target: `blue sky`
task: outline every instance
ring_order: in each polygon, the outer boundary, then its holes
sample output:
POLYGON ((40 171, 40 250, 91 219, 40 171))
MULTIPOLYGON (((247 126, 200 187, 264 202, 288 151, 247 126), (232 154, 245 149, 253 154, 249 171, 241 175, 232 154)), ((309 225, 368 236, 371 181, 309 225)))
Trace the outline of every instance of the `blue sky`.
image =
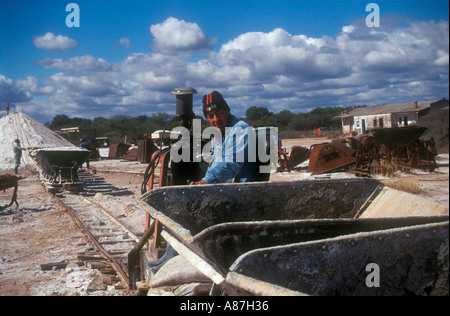
POLYGON ((120 115, 150 115, 157 112, 174 112, 174 97, 170 93, 175 87, 188 86, 196 88, 199 94, 194 97, 195 112, 201 115, 201 96, 214 90, 221 91, 236 115, 243 115, 249 106, 265 106, 275 113, 286 109, 295 113, 308 111, 319 106, 345 106, 435 100, 449 96, 449 4, 445 0, 425 1, 321 1, 307 0, 275 1, 239 0, 219 1, 79 0, 0 0, 0 103, 10 103, 12 108, 25 113, 42 122, 50 121, 57 114, 90 118, 120 115), (80 27, 66 26, 66 6, 75 2, 79 7, 80 27), (376 3, 380 9, 380 27, 369 27, 366 22, 368 3, 376 3))

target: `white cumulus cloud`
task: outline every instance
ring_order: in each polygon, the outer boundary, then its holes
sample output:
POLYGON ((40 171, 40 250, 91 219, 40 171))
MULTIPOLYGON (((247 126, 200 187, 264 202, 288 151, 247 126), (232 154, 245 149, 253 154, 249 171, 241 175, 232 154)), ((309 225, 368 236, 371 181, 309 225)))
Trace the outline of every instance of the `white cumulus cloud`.
POLYGON ((38 60, 37 63, 42 65, 46 69, 53 68, 57 68, 66 71, 79 71, 77 72, 86 71, 103 71, 110 70, 112 66, 105 59, 99 58, 98 59, 90 55, 84 55, 82 56, 76 56, 65 60, 58 58, 59 59, 54 59, 47 57, 41 60, 38 60))
POLYGON ((159 52, 171 54, 176 53, 194 52, 212 48, 216 42, 216 38, 207 38, 197 23, 191 23, 171 17, 162 23, 153 25, 150 27, 150 31, 154 38, 154 49, 159 52))
POLYGON ((33 42, 36 47, 43 49, 54 51, 63 51, 74 48, 78 47, 78 42, 66 36, 60 35, 56 35, 56 37, 53 33, 49 32, 42 36, 37 36, 33 37, 33 42))
POLYGON ((115 48, 119 46, 122 46, 126 48, 130 48, 131 47, 131 43, 130 39, 122 37, 121 39, 113 44, 114 49, 115 48))
POLYGON ((57 69, 58 73, 47 76, 14 80, 0 75, 0 102, 15 102, 32 112, 38 102, 45 99, 46 115, 64 113, 68 115, 90 117, 120 114, 136 115, 175 111, 174 97, 170 92, 177 86, 193 86, 200 94, 194 97, 194 113, 201 113, 201 96, 215 90, 222 92, 235 115, 244 115, 247 108, 254 106, 264 106, 274 113, 288 108, 291 112, 308 111, 319 106, 344 106, 410 102, 414 100, 437 100, 448 96, 449 82, 449 22, 413 22, 409 24, 368 28, 362 23, 344 26, 341 32, 332 37, 314 37, 303 34, 292 34, 280 27, 268 32, 251 32, 242 34, 224 44, 217 50, 212 50, 194 60, 183 52, 194 52, 210 48, 213 40, 207 38, 197 24, 171 18, 150 28, 154 38, 154 53, 132 53, 115 62, 90 55, 76 56, 64 59, 47 57, 36 62, 46 69, 57 69))

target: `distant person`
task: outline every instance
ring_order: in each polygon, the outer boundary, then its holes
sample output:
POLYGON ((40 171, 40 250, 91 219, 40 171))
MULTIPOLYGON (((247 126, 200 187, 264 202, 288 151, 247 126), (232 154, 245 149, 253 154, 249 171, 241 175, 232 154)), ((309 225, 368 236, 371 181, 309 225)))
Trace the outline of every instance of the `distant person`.
POLYGON ((13 146, 14 157, 15 167, 15 174, 18 174, 18 169, 20 165, 22 155, 22 151, 25 150, 25 149, 21 147, 19 139, 16 139, 13 146))
POLYGON ((6 113, 8 116, 10 108, 9 106, 9 103, 7 103, 6 108, 6 113))

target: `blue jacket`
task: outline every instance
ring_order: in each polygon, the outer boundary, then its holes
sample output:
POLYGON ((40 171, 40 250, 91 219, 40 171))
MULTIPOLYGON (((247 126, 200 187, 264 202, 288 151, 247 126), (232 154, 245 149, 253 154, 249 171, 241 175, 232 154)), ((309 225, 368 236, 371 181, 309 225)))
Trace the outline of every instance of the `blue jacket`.
POLYGON ((248 150, 249 146, 248 135, 244 132, 248 128, 252 128, 248 124, 231 115, 229 126, 226 130, 226 134, 221 143, 220 140, 213 139, 212 143, 213 159, 203 179, 210 184, 215 183, 248 182, 256 181, 259 174, 259 164, 253 159, 249 160, 248 150))

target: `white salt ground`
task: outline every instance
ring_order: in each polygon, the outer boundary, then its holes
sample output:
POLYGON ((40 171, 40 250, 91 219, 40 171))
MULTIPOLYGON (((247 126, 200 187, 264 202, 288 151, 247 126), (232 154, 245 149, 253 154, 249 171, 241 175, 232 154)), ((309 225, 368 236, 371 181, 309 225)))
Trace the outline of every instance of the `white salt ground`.
MULTIPOLYGON (((19 139, 22 147, 27 149, 30 148, 51 148, 61 150, 79 150, 79 148, 75 146, 37 121, 22 113, 10 113, 9 115, 5 116, 0 119, 0 170, 10 169, 14 167, 14 161, 13 146, 15 139, 19 139)), ((34 161, 28 155, 29 151, 25 151, 22 157, 21 166, 25 166, 29 165, 34 166, 34 161)))

